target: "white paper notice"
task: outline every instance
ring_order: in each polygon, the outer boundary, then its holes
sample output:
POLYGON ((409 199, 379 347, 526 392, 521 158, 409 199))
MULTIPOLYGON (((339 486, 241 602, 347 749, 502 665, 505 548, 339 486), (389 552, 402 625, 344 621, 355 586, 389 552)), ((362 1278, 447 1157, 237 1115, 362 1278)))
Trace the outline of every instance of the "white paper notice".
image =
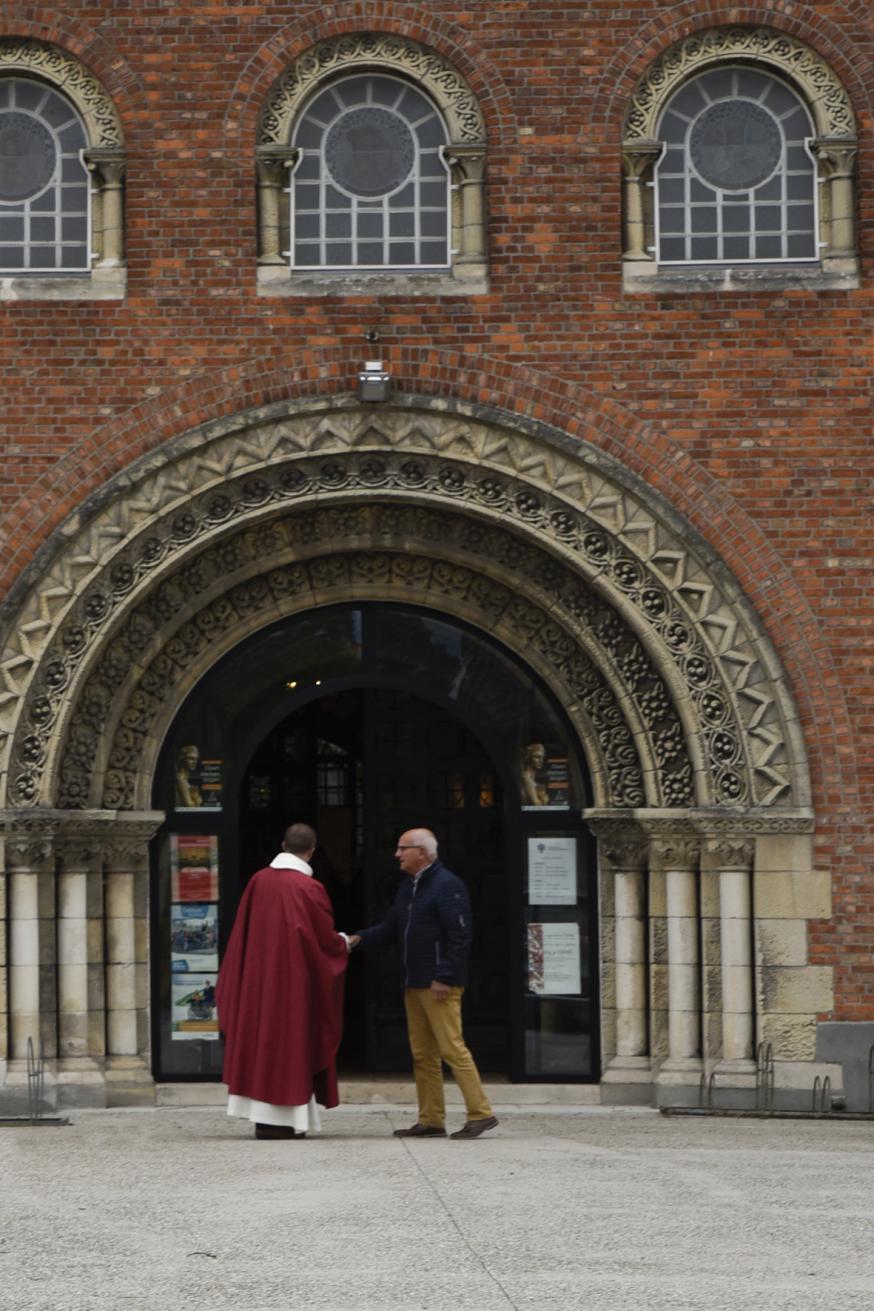
POLYGON ((579 995, 581 988, 581 970, 579 928, 576 923, 534 923, 528 925, 529 991, 543 995, 579 995))
POLYGON ((577 898, 577 839, 572 837, 537 837, 528 839, 528 905, 575 905, 577 898))

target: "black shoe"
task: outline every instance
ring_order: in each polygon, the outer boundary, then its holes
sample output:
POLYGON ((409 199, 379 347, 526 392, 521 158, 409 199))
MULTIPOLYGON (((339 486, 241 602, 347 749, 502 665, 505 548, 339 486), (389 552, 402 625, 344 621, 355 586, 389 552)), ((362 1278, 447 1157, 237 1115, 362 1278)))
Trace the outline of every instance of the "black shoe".
POLYGON ((475 1138, 497 1126, 499 1122, 496 1117, 491 1116, 486 1118, 466 1122, 464 1126, 459 1130, 449 1136, 453 1139, 460 1139, 475 1138))
POLYGON ((260 1140, 271 1139, 301 1139, 306 1137, 306 1133, 296 1131, 291 1127, 257 1123, 255 1123, 255 1138, 260 1140))
POLYGON ((402 1138, 405 1137, 446 1137, 446 1131, 444 1127, 429 1126, 418 1122, 408 1128, 397 1129, 393 1132, 393 1136, 402 1138))

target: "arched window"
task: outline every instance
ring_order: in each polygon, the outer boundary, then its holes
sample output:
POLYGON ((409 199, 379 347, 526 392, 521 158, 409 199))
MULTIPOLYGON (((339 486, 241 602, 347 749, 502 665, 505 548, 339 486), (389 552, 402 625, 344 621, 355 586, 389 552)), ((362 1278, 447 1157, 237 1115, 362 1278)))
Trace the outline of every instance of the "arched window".
POLYGON ((420 90, 401 80, 379 74, 363 74, 330 84, 313 98, 302 113, 294 135, 296 160, 291 180, 291 263, 295 268, 449 268, 450 257, 449 230, 450 178, 443 152, 448 140, 445 124, 433 104, 420 90))
POLYGON ((41 82, 17 77, 0 78, 0 272, 11 274, 34 271, 86 271, 90 269, 90 178, 83 156, 88 143, 84 125, 74 106, 58 91, 41 82))
POLYGON ((625 194, 623 276, 626 290, 775 288, 796 285, 818 289, 845 288, 859 285, 855 236, 853 170, 857 145, 855 119, 849 98, 833 71, 813 49, 782 33, 762 28, 731 28, 696 34, 668 49, 637 84, 626 119, 623 148, 625 194))
POLYGON ((478 293, 487 290, 483 189, 485 158, 484 122, 473 92, 456 70, 432 49, 393 35, 366 33, 327 40, 305 52, 272 87, 261 114, 257 152, 259 192, 259 290, 263 295, 329 294, 366 285, 376 291, 405 291, 426 284, 429 292, 478 293))
POLYGON ((106 90, 82 64, 55 46, 35 40, 5 38, 0 45, 0 298, 105 299, 122 297, 125 288, 123 179, 125 161, 120 119, 106 90))
POLYGON ((784 83, 758 69, 740 66, 712 68, 683 86, 670 99, 660 119, 658 135, 666 147, 655 169, 656 240, 659 260, 662 264, 810 260, 818 259, 816 164, 810 145, 815 135, 811 117, 801 98, 784 83))

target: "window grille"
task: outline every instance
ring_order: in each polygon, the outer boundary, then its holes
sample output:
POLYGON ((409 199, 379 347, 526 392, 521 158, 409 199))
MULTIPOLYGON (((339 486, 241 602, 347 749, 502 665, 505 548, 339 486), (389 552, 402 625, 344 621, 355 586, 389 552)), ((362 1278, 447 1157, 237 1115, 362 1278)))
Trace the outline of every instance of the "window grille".
POLYGON ((815 131, 806 105, 787 84, 756 69, 740 66, 711 69, 682 86, 667 103, 659 125, 659 139, 666 144, 655 171, 656 249, 661 264, 813 261, 819 259, 816 166, 811 147, 815 131))
POLYGON ((34 79, 0 77, 0 272, 87 272, 90 268, 90 181, 82 154, 88 142, 83 123, 70 102, 57 91, 34 79))
POLYGON ((398 78, 361 74, 330 84, 315 96, 301 116, 292 142, 299 153, 289 187, 292 237, 291 265, 300 268, 448 268, 449 260, 450 180, 443 149, 447 142, 445 123, 429 99, 416 88, 398 78))

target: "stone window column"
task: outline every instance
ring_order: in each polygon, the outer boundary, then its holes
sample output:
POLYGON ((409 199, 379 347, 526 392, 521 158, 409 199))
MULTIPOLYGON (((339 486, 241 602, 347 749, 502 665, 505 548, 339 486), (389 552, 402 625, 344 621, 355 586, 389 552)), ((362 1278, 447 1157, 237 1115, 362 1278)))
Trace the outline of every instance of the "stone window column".
POLYGON ((299 152, 293 147, 269 144, 257 146, 256 163, 258 182, 258 210, 259 246, 258 263, 264 265, 288 265, 289 260, 282 252, 283 245, 290 240, 287 197, 288 175, 297 163, 299 152))
POLYGON ((604 1072, 605 1084, 651 1084, 648 990, 646 838, 629 819, 590 819, 586 821, 599 839, 599 868, 602 880, 611 882, 613 921, 613 998, 615 1009, 616 1049, 604 1072))
POLYGON ((486 259, 484 185, 486 153, 484 144, 452 144, 445 148, 446 159, 450 166, 452 183, 460 196, 460 215, 453 214, 452 246, 456 252, 453 261, 454 266, 477 265, 477 277, 483 273, 486 259))
POLYGON ((48 1062, 46 1087, 54 1085, 54 1059, 57 1053, 56 1032, 55 872, 55 841, 59 825, 58 813, 33 811, 28 813, 8 812, 0 820, 3 838, 7 912, 9 917, 8 1008, 8 1088, 13 1096, 26 1097, 26 1067, 28 1039, 32 1039, 35 1055, 39 1055, 41 1041, 48 1062))
POLYGON ((149 1068, 148 913, 149 842, 164 817, 158 814, 138 812, 127 815, 119 814, 113 823, 108 841, 105 879, 106 1019, 107 1044, 106 1083, 108 1105, 143 1104, 144 1090, 152 1084, 149 1068))
POLYGON ((657 1080, 660 1085, 697 1086, 702 1068, 700 923, 699 918, 698 873, 700 848, 698 836, 679 823, 675 827, 657 830, 651 842, 650 861, 664 876, 667 937, 668 1020, 668 1056, 661 1066, 657 1080))
POLYGON ((623 261, 633 262, 654 260, 653 246, 654 242, 652 188, 654 168, 663 150, 663 145, 655 141, 637 141, 624 144, 622 151, 624 209, 623 222, 623 261))
POLYGON ((116 268, 124 263, 124 202, 123 187, 126 163, 123 150, 113 147, 92 147, 85 152, 85 161, 92 175, 92 245, 94 257, 93 268, 116 268))
POLYGON ((837 260, 854 258, 856 254, 856 234, 854 188, 854 169, 858 146, 857 140, 844 137, 821 137, 813 143, 812 149, 818 160, 821 204, 820 229, 823 246, 823 257, 837 260))

